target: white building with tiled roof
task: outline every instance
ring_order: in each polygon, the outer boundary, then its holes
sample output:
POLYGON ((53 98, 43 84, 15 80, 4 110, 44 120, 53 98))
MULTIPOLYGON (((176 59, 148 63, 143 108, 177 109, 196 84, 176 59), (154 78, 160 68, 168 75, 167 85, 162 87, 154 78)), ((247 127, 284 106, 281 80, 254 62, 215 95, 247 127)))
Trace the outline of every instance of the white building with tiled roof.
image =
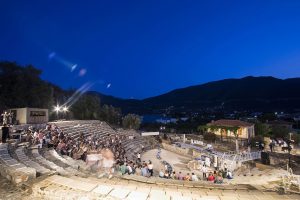
POLYGON ((223 138, 230 137, 235 137, 235 133, 234 133, 233 129, 237 129, 238 138, 241 139, 247 139, 251 138, 255 136, 254 128, 254 124, 238 120, 234 120, 220 119, 222 120, 212 121, 213 122, 207 124, 208 127, 212 127, 207 129, 209 130, 207 131, 215 133, 218 136, 222 136, 223 138))

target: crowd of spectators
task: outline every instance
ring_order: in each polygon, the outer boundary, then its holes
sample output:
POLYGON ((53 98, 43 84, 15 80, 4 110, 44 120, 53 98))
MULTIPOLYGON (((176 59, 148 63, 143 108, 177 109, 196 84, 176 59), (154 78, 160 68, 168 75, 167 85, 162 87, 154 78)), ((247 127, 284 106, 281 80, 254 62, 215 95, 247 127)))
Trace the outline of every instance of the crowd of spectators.
MULTIPOLYGON (((198 181, 202 179, 194 173, 188 173, 185 175, 182 174, 182 172, 175 173, 177 172, 173 171, 172 173, 170 173, 166 170, 161 169, 159 173, 159 177, 161 178, 165 178, 169 179, 187 181, 198 181)), ((203 172, 202 180, 211 182, 219 184, 222 184, 224 179, 224 178, 231 179, 233 178, 232 173, 228 171, 216 171, 212 172, 203 172)))
POLYGON ((112 151, 115 159, 121 160, 125 160, 125 151, 120 142, 126 137, 122 135, 111 135, 101 136, 97 134, 91 134, 86 135, 81 133, 79 137, 75 139, 70 135, 63 132, 60 128, 55 125, 51 124, 52 125, 47 125, 45 129, 41 130, 35 130, 28 128, 26 135, 26 141, 32 144, 37 145, 41 148, 41 147, 45 146, 49 148, 54 148, 59 153, 63 155, 67 155, 75 159, 81 159, 86 161, 87 155, 91 153, 95 154, 100 153, 102 149, 108 149, 112 151))
POLYGON ((123 175, 126 174, 130 175, 133 174, 142 176, 146 177, 150 177, 153 176, 153 163, 149 160, 148 162, 142 161, 144 162, 140 162, 140 159, 135 160, 137 161, 128 160, 126 156, 125 159, 126 160, 116 160, 116 164, 115 167, 117 171, 118 172, 123 175))
MULTIPOLYGON (((133 174, 145 177, 150 177, 154 175, 153 169, 154 169, 153 163, 149 160, 149 162, 141 161, 141 153, 138 153, 136 157, 130 160, 125 155, 125 150, 122 145, 122 141, 126 139, 126 135, 109 135, 105 136, 96 134, 86 134, 81 133, 80 136, 75 139, 70 135, 63 132, 60 128, 52 124, 51 125, 47 125, 45 129, 35 130, 28 128, 26 135, 26 141, 30 143, 39 146, 41 149, 44 145, 49 148, 53 148, 62 155, 67 155, 75 159, 81 159, 86 161, 88 154, 101 154, 102 149, 109 149, 113 154, 114 159, 113 170, 123 175, 126 174, 130 175, 133 174)), ((176 173, 167 163, 164 163, 164 169, 160 169, 158 176, 162 178, 187 181, 198 181, 201 179, 195 173, 188 173, 184 175, 180 172, 176 173)), ((220 171, 208 172, 205 164, 201 169, 203 174, 202 179, 219 184, 223 183, 223 178, 232 178, 232 174, 228 171, 220 171)))

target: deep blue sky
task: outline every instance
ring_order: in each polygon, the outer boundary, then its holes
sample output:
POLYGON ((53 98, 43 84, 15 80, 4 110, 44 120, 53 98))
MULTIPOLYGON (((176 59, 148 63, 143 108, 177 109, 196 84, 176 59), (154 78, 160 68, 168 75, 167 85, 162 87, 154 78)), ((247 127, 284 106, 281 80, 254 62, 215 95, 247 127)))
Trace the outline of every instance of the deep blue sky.
POLYGON ((92 89, 108 94, 125 98, 143 98, 161 94, 173 89, 226 78, 238 78, 250 75, 258 76, 263 75, 269 75, 281 78, 300 77, 300 0, 248 0, 227 0, 219 1, 213 0, 193 1, 161 0, 157 1, 97 0, 92 1, 74 0, 70 1, 62 0, 30 0, 26 1, 2 0, 0 4, 0 60, 15 61, 21 65, 32 64, 43 71, 42 78, 65 88, 78 87, 87 82, 96 82, 92 89), (86 74, 79 76, 79 69, 86 69, 86 74), (76 64, 76 68, 72 73, 70 68, 76 64))

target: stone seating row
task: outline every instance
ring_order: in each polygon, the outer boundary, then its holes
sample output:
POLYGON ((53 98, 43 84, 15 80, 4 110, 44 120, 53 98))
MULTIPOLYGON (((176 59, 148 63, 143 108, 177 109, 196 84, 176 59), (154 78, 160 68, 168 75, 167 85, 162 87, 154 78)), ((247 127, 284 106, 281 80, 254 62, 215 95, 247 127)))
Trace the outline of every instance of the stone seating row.
MULTIPOLYGON (((48 150, 44 151, 41 151, 44 153, 40 154, 40 155, 48 161, 56 165, 57 170, 56 171, 61 174, 62 173, 63 173, 62 175, 70 176, 75 175, 85 177, 86 175, 84 172, 80 171, 79 172, 79 167, 77 164, 71 163, 59 155, 60 154, 54 153, 57 151, 53 150, 48 150), (63 170, 65 171, 61 171, 61 167, 63 170)), ((53 164, 52 166, 54 166, 53 164)))
POLYGON ((17 184, 36 178, 36 171, 34 168, 28 167, 23 164, 19 162, 15 159, 11 157, 8 151, 8 144, 6 143, 4 144, 0 144, 0 163, 1 163, 0 167, 0 171, 1 175, 5 177, 9 180, 15 184, 17 184))
POLYGON ((33 183, 32 188, 34 197, 45 199, 50 196, 57 199, 110 199, 141 200, 262 200, 285 199, 291 200, 294 199, 299 199, 299 195, 279 195, 274 192, 268 192, 256 190, 232 189, 225 190, 218 188, 195 188, 172 185, 156 185, 147 183, 127 181, 128 180, 121 180, 118 178, 114 178, 110 180, 106 179, 102 179, 73 177, 63 177, 56 175, 54 175, 37 183, 33 183))
POLYGON ((64 168, 59 166, 43 157, 39 152, 40 151, 36 148, 34 148, 31 150, 32 158, 35 160, 40 164, 47 167, 48 168, 55 171, 60 174, 62 175, 69 176, 71 175, 70 172, 66 171, 64 168))
POLYGON ((146 149, 150 146, 149 145, 142 137, 138 137, 134 139, 129 139, 125 141, 124 140, 123 146, 125 149, 126 155, 129 159, 133 160, 137 159, 137 154, 142 152, 142 147, 143 145, 145 150, 146 149))
POLYGON ((15 151, 17 157, 20 162, 24 164, 28 167, 34 168, 37 172, 38 174, 36 175, 41 175, 50 174, 51 172, 52 171, 48 169, 36 162, 35 162, 28 157, 25 153, 24 147, 18 147, 15 151))

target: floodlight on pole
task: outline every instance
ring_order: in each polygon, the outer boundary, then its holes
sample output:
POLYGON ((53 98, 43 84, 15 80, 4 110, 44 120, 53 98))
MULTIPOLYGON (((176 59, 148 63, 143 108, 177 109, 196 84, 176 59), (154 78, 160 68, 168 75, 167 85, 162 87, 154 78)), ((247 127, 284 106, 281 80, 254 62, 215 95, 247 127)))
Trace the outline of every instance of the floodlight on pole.
POLYGON ((60 107, 58 104, 57 106, 55 106, 54 110, 57 112, 59 112, 61 108, 60 107))
POLYGON ((59 105, 58 105, 54 107, 54 111, 56 112, 57 120, 59 117, 59 113, 60 109, 61 109, 59 105))

